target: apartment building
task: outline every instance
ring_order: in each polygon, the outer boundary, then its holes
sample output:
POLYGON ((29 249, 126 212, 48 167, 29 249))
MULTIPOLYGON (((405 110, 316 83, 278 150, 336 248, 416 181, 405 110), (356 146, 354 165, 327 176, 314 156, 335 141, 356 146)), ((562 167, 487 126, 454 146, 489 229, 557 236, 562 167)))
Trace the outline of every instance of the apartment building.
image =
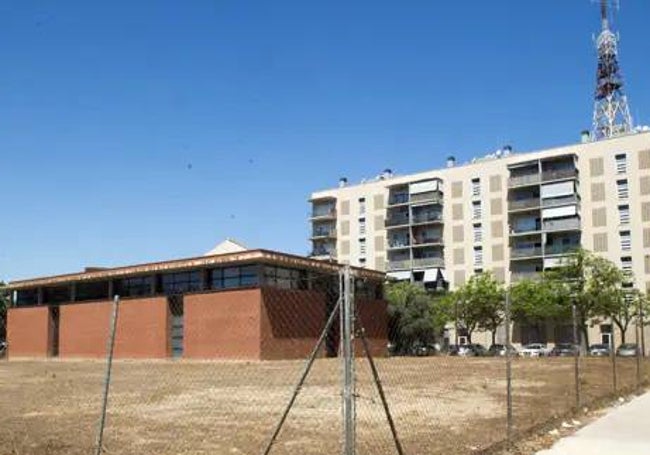
POLYGON ((427 288, 456 287, 463 284, 474 273, 490 270, 501 282, 509 283, 558 265, 563 257, 579 246, 605 256, 633 275, 635 281, 628 284, 644 291, 650 287, 650 132, 639 132, 604 140, 592 141, 586 136, 578 144, 527 153, 518 153, 509 148, 462 165, 450 157, 445 167, 416 174, 397 176, 388 171, 373 179, 359 184, 348 184, 343 178, 338 187, 311 194, 312 258, 329 259, 386 272, 396 279, 422 282, 427 288))

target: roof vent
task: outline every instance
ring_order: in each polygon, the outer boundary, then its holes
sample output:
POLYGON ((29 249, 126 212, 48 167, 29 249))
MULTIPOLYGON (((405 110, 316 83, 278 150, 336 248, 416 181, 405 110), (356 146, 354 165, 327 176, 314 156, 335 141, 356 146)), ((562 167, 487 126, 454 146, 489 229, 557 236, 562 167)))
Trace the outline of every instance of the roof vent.
POLYGON ((339 180, 339 186, 340 188, 345 187, 347 186, 348 180, 346 177, 341 177, 339 180))
POLYGON ((590 131, 586 130, 583 130, 581 133, 581 143, 587 143, 591 141, 591 135, 590 131))
POLYGON ((447 168, 450 168, 455 166, 456 162, 455 156, 451 155, 447 157, 447 161, 446 162, 447 168))

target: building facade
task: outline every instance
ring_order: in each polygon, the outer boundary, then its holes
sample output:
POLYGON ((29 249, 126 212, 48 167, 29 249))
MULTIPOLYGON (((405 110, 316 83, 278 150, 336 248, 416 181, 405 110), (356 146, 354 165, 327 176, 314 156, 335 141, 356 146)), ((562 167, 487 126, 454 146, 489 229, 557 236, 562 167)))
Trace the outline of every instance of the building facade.
MULTIPOLYGON (((89 269, 81 273, 11 282, 8 286, 12 299, 8 315, 8 352, 10 357, 41 357, 88 358, 105 356, 111 321, 113 295, 120 295, 120 302, 116 327, 115 356, 119 358, 162 358, 271 360, 306 357, 314 347, 339 296, 339 272, 343 266, 265 250, 252 250, 108 269, 89 269)), ((388 321, 387 309, 381 293, 385 274, 366 270, 352 269, 357 280, 356 299, 359 314, 364 323, 372 354, 383 356, 386 352, 388 321)), ((323 355, 338 355, 338 323, 328 332, 323 355)))
POLYGON ((599 141, 584 141, 574 145, 527 153, 513 153, 508 149, 459 166, 450 158, 447 167, 411 175, 394 176, 388 171, 371 181, 356 185, 342 184, 337 188, 311 194, 312 257, 322 259, 329 259, 387 272, 390 277, 424 283, 428 287, 448 286, 452 289, 461 285, 474 273, 490 270, 501 281, 509 283, 558 265, 562 258, 579 246, 604 256, 632 274, 635 288, 646 291, 650 282, 650 132, 642 132, 599 141))

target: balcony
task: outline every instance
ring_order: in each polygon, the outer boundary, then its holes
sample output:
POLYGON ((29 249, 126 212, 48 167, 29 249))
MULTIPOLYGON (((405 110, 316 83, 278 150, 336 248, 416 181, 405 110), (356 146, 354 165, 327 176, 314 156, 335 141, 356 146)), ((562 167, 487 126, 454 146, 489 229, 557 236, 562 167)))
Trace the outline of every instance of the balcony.
POLYGON ((530 209, 539 208, 540 206, 540 198, 528 198, 530 199, 513 200, 508 202, 508 210, 513 211, 530 209))
POLYGON ((440 267, 444 267, 444 258, 440 257, 432 257, 428 258, 417 258, 413 259, 412 264, 412 268, 440 267))
POLYGON ((576 217, 575 218, 557 219, 553 219, 545 220, 543 224, 543 229, 546 231, 576 230, 580 230, 580 219, 576 217))
POLYGON ((312 239, 327 238, 336 238, 336 229, 332 228, 314 228, 312 232, 312 236, 311 237, 312 239))
POLYGON ((409 223, 409 218, 408 214, 403 216, 390 216, 385 219, 385 227, 392 227, 408 225, 409 223))
POLYGON ((528 224, 524 226, 515 226, 510 230, 510 235, 520 235, 535 234, 541 232, 542 228, 541 222, 538 220, 533 224, 528 224))
POLYGON ((317 219, 319 220, 332 219, 336 219, 336 209, 332 207, 333 208, 314 208, 309 217, 313 220, 317 219))
POLYGON ((574 245, 545 245, 544 250, 545 255, 568 255, 574 252, 579 249, 579 245, 572 244, 574 245))
POLYGON ((548 181, 565 179, 572 178, 576 178, 578 174, 577 170, 574 168, 563 168, 565 169, 548 170, 542 171, 542 181, 546 182, 548 181))
POLYGON ((576 204, 579 202, 578 196, 574 194, 575 195, 569 195, 555 198, 547 199, 542 200, 542 207, 546 208, 551 207, 567 205, 576 204))
POLYGON ((409 203, 409 194, 407 193, 397 193, 395 194, 391 194, 389 197, 388 202, 388 206, 407 204, 409 203))
POLYGON ((540 174, 536 173, 534 174, 530 174, 512 177, 509 178, 508 183, 509 188, 539 184, 541 180, 540 174))
POLYGON ((535 257, 542 257, 543 252, 541 247, 534 247, 518 248, 514 247, 516 248, 511 248, 510 252, 510 256, 512 260, 521 259, 535 257))
POLYGON ((413 204, 418 203, 442 204, 443 200, 442 194, 436 190, 431 192, 426 192, 422 193, 412 194, 409 201, 413 204))
POLYGON ((438 212, 423 212, 421 213, 414 213, 412 219, 412 224, 425 224, 429 223, 442 222, 442 213, 438 212))

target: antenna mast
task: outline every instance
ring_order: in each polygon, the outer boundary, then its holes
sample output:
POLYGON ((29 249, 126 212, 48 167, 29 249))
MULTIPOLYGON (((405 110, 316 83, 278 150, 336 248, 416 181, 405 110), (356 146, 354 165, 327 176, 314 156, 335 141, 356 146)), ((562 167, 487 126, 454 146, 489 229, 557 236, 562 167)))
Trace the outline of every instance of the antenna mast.
POLYGON ((600 5, 602 29, 596 40, 598 59, 597 78, 595 94, 595 102, 593 118, 593 137, 597 140, 605 139, 632 132, 633 127, 632 119, 626 96, 623 91, 623 80, 618 60, 618 45, 619 37, 610 30, 609 7, 618 6, 617 0, 600 0, 600 5))

